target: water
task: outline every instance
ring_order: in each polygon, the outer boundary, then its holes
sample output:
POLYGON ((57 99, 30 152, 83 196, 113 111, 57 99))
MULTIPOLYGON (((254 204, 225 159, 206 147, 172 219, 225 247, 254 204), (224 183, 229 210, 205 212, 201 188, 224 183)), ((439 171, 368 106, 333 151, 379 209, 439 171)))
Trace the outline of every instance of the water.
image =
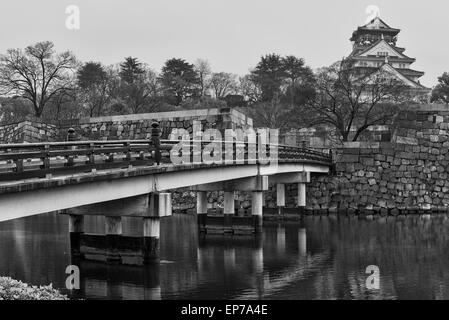
MULTIPOLYGON (((151 266, 117 266, 85 261, 81 263, 81 290, 74 292, 65 291, 66 268, 71 262, 68 232, 68 217, 52 213, 0 223, 0 275, 12 277, 34 285, 50 283, 75 298, 98 299, 337 299, 449 299, 449 218, 443 215, 429 217, 425 216, 376 218, 368 220, 351 217, 330 218, 326 217, 308 217, 298 223, 265 223, 262 239, 247 237, 226 238, 222 236, 208 236, 205 240, 197 234, 195 216, 179 215, 164 219, 161 225, 161 264, 151 266), (366 267, 370 265, 378 265, 380 272, 380 288, 375 290, 366 289, 366 267)), ((88 231, 103 223, 99 220, 89 220, 88 231)), ((125 232, 136 232, 138 225, 132 222, 125 232)))

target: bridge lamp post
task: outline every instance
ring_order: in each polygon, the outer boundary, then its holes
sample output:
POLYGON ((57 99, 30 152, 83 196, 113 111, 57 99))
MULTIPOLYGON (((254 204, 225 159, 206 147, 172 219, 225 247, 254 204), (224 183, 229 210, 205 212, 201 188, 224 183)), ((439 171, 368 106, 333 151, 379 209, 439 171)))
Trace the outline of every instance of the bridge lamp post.
POLYGON ((67 141, 75 141, 76 139, 75 129, 73 128, 69 128, 67 132, 67 141))
MULTIPOLYGON (((75 141, 76 139, 75 129, 71 127, 71 128, 68 129, 67 136, 67 140, 68 142, 75 141)), ((73 155, 69 155, 67 158, 67 166, 72 166, 74 165, 74 161, 75 157, 73 155)), ((70 147, 73 149, 76 147, 70 147)))
POLYGON ((158 122, 154 122, 150 124, 152 128, 151 131, 151 140, 155 149, 154 152, 154 158, 158 166, 159 164, 160 166, 161 159, 160 144, 161 130, 158 122))

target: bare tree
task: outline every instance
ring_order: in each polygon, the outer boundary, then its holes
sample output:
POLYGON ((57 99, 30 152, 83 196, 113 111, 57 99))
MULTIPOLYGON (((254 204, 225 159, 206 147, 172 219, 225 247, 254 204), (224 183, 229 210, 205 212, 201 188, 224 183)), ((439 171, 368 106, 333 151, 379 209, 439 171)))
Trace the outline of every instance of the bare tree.
POLYGON ((61 90, 58 94, 54 95, 48 104, 42 116, 46 120, 52 122, 56 122, 62 119, 66 119, 79 118, 82 114, 82 110, 79 105, 77 98, 77 88, 73 87, 65 90, 61 90))
POLYGON ((209 89, 210 83, 211 69, 210 64, 207 60, 203 59, 197 59, 194 65, 194 69, 198 76, 199 80, 199 93, 201 97, 205 95, 207 90, 209 89))
POLYGON ((311 124, 326 124, 334 127, 340 136, 342 141, 356 141, 363 132, 372 125, 387 123, 398 111, 402 102, 408 101, 413 93, 407 88, 403 82, 397 79, 384 69, 372 69, 364 67, 357 67, 351 62, 343 61, 322 69, 317 73, 316 96, 306 104, 309 109, 308 113, 311 117, 311 124), (354 136, 349 135, 353 130, 354 136))
POLYGON ((230 73, 221 72, 217 73, 213 73, 210 81, 210 85, 214 93, 215 98, 220 99, 224 98, 229 94, 237 93, 236 92, 238 88, 237 76, 230 73))
POLYGON ((251 75, 246 75, 242 77, 239 77, 239 91, 240 93, 249 104, 252 104, 257 102, 261 100, 262 96, 262 91, 259 85, 253 82, 251 78, 251 75))
POLYGON ((46 105, 54 96, 70 87, 70 83, 73 77, 69 77, 76 66, 76 59, 70 51, 66 51, 62 53, 55 53, 53 42, 45 41, 29 46, 24 50, 20 49, 9 49, 6 54, 0 55, 0 87, 3 95, 19 95, 32 102, 36 118, 41 116, 46 105))
POLYGON ((289 108, 288 104, 282 102, 279 98, 275 97, 270 101, 264 101, 254 104, 249 108, 251 117, 254 119, 255 125, 257 127, 261 127, 276 128, 281 130, 281 132, 287 131, 291 127, 290 123, 292 118, 292 114, 293 110, 289 108))

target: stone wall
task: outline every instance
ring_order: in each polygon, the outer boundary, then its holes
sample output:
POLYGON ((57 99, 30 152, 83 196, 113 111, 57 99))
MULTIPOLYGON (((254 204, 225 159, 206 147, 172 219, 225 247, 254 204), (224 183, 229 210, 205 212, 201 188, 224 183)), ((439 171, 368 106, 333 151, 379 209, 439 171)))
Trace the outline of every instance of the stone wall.
MULTIPOLYGON (((196 192, 192 191, 188 188, 183 188, 181 189, 171 190, 172 194, 173 210, 177 212, 196 212, 196 192)), ((251 206, 251 192, 244 192, 236 191, 235 194, 235 208, 238 213, 242 214, 249 214, 251 206)), ((212 211, 216 211, 218 214, 223 209, 224 193, 223 191, 214 191, 207 193, 208 203, 208 208, 212 211)))
POLYGON ((34 121, 24 121, 19 123, 11 124, 0 126, 0 143, 19 143, 26 142, 30 143, 35 142, 48 142, 57 141, 59 137, 59 131, 57 127, 53 125, 34 121))
MULTIPOLYGON (((314 209, 336 209, 396 211, 405 209, 410 210, 446 210, 449 206, 449 108, 438 107, 409 110, 400 114, 396 122, 393 133, 392 142, 362 142, 346 143, 343 147, 336 149, 335 166, 335 174, 331 176, 314 176, 308 188, 308 207, 314 209)), ((296 191, 293 187, 292 194, 296 191)))
MULTIPOLYGON (((293 129, 283 135, 280 142, 283 144, 297 146, 305 146, 310 148, 327 150, 335 148, 342 145, 337 133, 333 128, 326 126, 316 126, 314 127, 297 129, 293 129)), ((363 141, 390 141, 391 137, 391 127, 388 125, 377 125, 369 127, 364 133, 363 131, 358 140, 363 141)), ((354 128, 350 136, 356 132, 354 128)))
POLYGON ((222 108, 220 109, 206 109, 140 114, 91 118, 80 119, 76 121, 69 121, 61 123, 61 139, 63 139, 69 127, 73 127, 77 133, 78 139, 85 140, 107 140, 148 139, 151 135, 151 124, 154 120, 158 122, 162 131, 162 139, 167 139, 174 128, 185 129, 192 133, 192 129, 193 121, 200 121, 203 129, 215 128, 220 130, 252 127, 253 123, 252 119, 240 112, 230 108, 222 108))
POLYGON ((58 125, 54 125, 33 121, 28 121, 0 126, 0 143, 42 142, 65 141, 67 136, 67 132, 70 127, 74 128, 78 140, 115 140, 138 139, 148 139, 151 135, 151 123, 155 121, 159 122, 162 133, 162 138, 166 140, 174 128, 181 128, 192 132, 192 127, 193 121, 200 121, 203 130, 210 128, 215 128, 220 130, 241 128, 246 129, 252 127, 254 121, 242 113, 231 108, 224 108, 206 109, 169 112, 152 113, 77 119, 73 120, 61 121, 58 125))

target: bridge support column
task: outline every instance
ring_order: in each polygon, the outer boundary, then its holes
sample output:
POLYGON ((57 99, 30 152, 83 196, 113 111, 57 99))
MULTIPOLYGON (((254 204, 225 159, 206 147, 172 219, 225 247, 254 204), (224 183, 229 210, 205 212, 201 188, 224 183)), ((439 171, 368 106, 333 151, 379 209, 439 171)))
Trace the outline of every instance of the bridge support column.
POLYGON ((253 191, 252 194, 252 216, 253 216, 255 232, 257 233, 262 231, 263 219, 263 192, 261 191, 253 191))
POLYGON ((276 184, 276 199, 277 203, 278 211, 279 214, 283 214, 285 205, 285 184, 281 183, 277 183, 279 184, 276 184))
POLYGON ((159 260, 160 246, 160 242, 159 244, 160 236, 160 217, 147 217, 143 219, 143 259, 145 264, 159 260))
POLYGON ((70 240, 71 254, 73 258, 83 258, 84 255, 81 252, 81 240, 82 236, 84 233, 84 216, 80 215, 69 215, 69 226, 70 240))
POLYGON ((121 258, 119 250, 119 247, 122 234, 122 221, 121 217, 111 216, 106 216, 105 219, 106 246, 106 262, 116 262, 121 263, 121 258))
POLYGON ((306 205, 306 184, 304 183, 298 183, 298 198, 297 203, 298 207, 305 207, 306 205))
POLYGON ((224 195, 224 233, 228 232, 232 233, 233 232, 232 225, 232 218, 235 213, 235 212, 234 191, 230 192, 225 190, 224 195))
POLYGON ((148 215, 143 217, 143 260, 144 264, 158 261, 160 252, 160 221, 161 217, 172 216, 172 202, 171 193, 152 193, 150 196, 150 205, 148 215))
POLYGON ((196 206, 197 212, 198 226, 201 232, 206 230, 207 210, 207 203, 208 205, 207 196, 207 192, 205 191, 198 191, 197 194, 197 208, 196 206))

